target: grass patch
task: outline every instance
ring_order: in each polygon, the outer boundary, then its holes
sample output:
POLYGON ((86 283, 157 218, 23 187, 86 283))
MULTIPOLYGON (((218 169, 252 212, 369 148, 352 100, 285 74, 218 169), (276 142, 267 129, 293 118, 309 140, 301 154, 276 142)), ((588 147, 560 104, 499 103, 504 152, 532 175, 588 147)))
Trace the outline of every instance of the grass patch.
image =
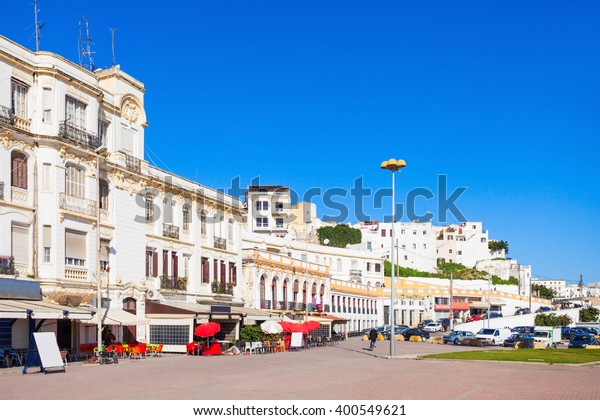
POLYGON ((518 350, 500 350, 474 351, 450 353, 430 355, 423 356, 424 359, 448 359, 459 360, 508 361, 557 364, 579 364, 593 362, 600 362, 600 350, 576 349, 522 349, 518 350))

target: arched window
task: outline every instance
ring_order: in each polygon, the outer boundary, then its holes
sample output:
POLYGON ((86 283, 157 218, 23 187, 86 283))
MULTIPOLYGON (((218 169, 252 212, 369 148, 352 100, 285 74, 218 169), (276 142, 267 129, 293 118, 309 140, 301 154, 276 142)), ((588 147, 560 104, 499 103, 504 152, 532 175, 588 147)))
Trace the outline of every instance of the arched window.
POLYGON ((322 304, 323 303, 323 299, 325 292, 325 286, 323 283, 320 288, 320 298, 319 302, 322 304))
POLYGON ((308 285, 306 281, 303 284, 303 303, 306 308, 307 301, 308 289, 308 285))
POLYGON ((85 198, 85 171, 81 168, 71 164, 67 164, 66 168, 65 177, 65 189, 66 195, 74 197, 85 198))
POLYGON ((127 312, 131 313, 135 315, 137 310, 136 299, 135 299, 131 297, 128 297, 123 300, 123 310, 127 312))
POLYGON ((267 309, 266 304, 266 279, 264 275, 263 275, 260 280, 260 308, 263 309, 267 309))
POLYGON ((288 279, 285 279, 283 283, 282 291, 283 293, 283 310, 287 310, 288 302, 288 294, 287 290, 288 286, 288 279))
POLYGON ((296 279, 293 284, 293 307, 290 309, 296 309, 297 297, 299 290, 299 281, 296 279))
POLYGON ((101 179, 99 183, 99 193, 100 209, 107 210, 108 210, 109 200, 109 191, 108 182, 105 180, 101 179))
POLYGON ((273 278, 271 286, 271 307, 272 309, 276 309, 277 307, 277 279, 275 278, 273 278))
POLYGON ((18 188, 27 189, 27 177, 28 173, 27 162, 27 156, 22 153, 14 150, 11 154, 11 185, 18 188))

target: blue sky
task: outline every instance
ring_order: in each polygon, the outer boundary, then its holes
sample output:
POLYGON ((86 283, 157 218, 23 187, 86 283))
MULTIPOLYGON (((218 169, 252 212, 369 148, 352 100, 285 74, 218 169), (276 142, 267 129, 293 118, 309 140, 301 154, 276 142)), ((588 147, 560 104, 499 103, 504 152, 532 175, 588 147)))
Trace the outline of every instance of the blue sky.
MULTIPOLYGON (((390 175, 378 169, 381 161, 391 157, 404 158, 409 165, 397 178, 397 202, 403 203, 408 190, 423 187, 435 192, 438 174, 447 174, 450 193, 455 187, 468 187, 456 204, 468 220, 483 221, 491 237, 508 241, 512 257, 533 266, 534 275, 576 282, 582 273, 586 282, 600 281, 600 269, 597 263, 600 202, 596 171, 599 162, 600 108, 600 2, 439 1, 413 2, 387 1, 212 1, 172 2, 160 7, 146 1, 37 1, 44 26, 41 48, 77 61, 78 22, 83 14, 90 22, 96 64, 102 68, 112 65, 109 28, 116 28, 116 58, 122 69, 146 84, 146 113, 151 124, 146 131, 146 155, 159 165, 214 188, 228 188, 232 178, 239 176, 243 186, 259 175, 262 184, 288 185, 300 194, 312 187, 351 189, 355 178, 362 177, 364 185, 375 190, 390 187, 390 175)), ((33 49, 33 0, 15 0, 2 7, 7 18, 0 29, 1 34, 33 49)), ((417 212, 431 211, 439 221, 435 200, 418 200, 417 212)), ((382 219, 384 212, 365 199, 365 212, 373 219, 382 219)), ((320 215, 337 215, 337 211, 320 208, 320 215)), ((351 199, 334 198, 353 207, 351 199)))

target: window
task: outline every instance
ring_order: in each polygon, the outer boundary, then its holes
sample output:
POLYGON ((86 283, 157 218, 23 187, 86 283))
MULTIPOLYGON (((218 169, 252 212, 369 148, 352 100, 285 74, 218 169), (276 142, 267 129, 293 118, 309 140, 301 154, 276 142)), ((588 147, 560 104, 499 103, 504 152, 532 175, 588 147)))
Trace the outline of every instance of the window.
POLYGON ((368 262, 366 264, 366 271, 369 272, 371 271, 371 264, 372 263, 368 262))
POLYGON ((204 210, 202 210, 200 214, 201 224, 201 233, 202 235, 206 235, 206 214, 204 210))
POLYGON ((100 268, 102 272, 108 272, 109 270, 109 265, 110 245, 110 241, 101 240, 100 247, 100 268))
POLYGON ((448 235, 448 240, 453 240, 453 235, 448 235))
POLYGON ((69 266, 85 266, 86 262, 86 258, 87 242, 85 233, 76 231, 66 230, 65 233, 65 264, 69 266))
POLYGON ((14 263, 22 265, 29 265, 29 226, 25 225, 21 225, 13 224, 11 228, 12 232, 12 255, 14 258, 14 263))
POLYGON ((66 123, 75 126, 76 128, 85 129, 86 127, 86 104, 69 97, 66 97, 66 123))
POLYGON ((413 243, 413 249, 416 249, 416 245, 417 244, 413 243))
POLYGON ((153 200, 154 198, 152 194, 146 194, 145 201, 145 218, 146 222, 150 222, 153 223, 154 221, 154 205, 153 200))
POLYGON ((413 235, 416 235, 417 233, 417 231, 415 230, 413 230, 413 235))
POLYGON ((210 266, 209 259, 205 257, 201 257, 201 264, 202 274, 201 272, 202 279, 202 283, 209 283, 210 281, 210 266))
POLYGON ((307 255, 308 254, 304 253, 302 254, 301 255, 301 260, 303 261, 307 261, 307 255))
POLYGON ((98 122, 98 138, 100 142, 100 144, 106 146, 107 144, 107 136, 109 124, 107 121, 99 119, 98 122))
POLYGON ((401 234, 405 234, 405 230, 403 228, 401 231, 401 234))
POLYGON ((423 244, 423 249, 427 249, 427 245, 425 244, 423 244))
POLYGON ((51 122, 52 112, 52 89, 47 87, 43 87, 42 102, 43 109, 42 118, 42 122, 49 123, 51 122))
POLYGON ((404 255, 404 259, 405 261, 409 259, 408 258, 407 255, 404 255))
POLYGON ((402 250, 406 249, 406 245, 404 243, 402 246, 401 244, 401 249, 404 249, 402 250))
POLYGON ((188 255, 184 255, 183 258, 183 275, 184 277, 189 279, 189 272, 190 256, 188 255))
POLYGON ((163 201, 163 211, 164 217, 163 222, 166 224, 172 224, 173 222, 173 204, 172 200, 168 197, 165 197, 163 201))
POLYGON ((268 227, 268 218, 266 217, 257 217, 256 220, 256 226, 259 228, 264 228, 268 227))
POLYGON ((386 237, 386 229, 382 229, 381 231, 381 235, 382 237, 386 237))
POLYGON ((425 229, 423 232, 423 235, 426 235, 427 233, 427 232, 425 229))
POLYGON ((275 202, 275 209, 279 211, 282 211, 284 208, 284 203, 282 202, 275 202))
POLYGON ((457 255, 462 255, 462 251, 459 250, 457 253, 459 254, 457 255))
POLYGON ((450 255, 453 251, 452 249, 449 249, 449 250, 450 255))
POLYGON ((28 173, 28 163, 27 156, 22 153, 14 150, 11 154, 11 185, 18 188, 27 189, 28 173))
POLYGON ((48 225, 44 225, 43 228, 43 263, 47 263, 51 262, 51 253, 52 231, 52 227, 48 225))
POLYGON ((28 86, 23 83, 13 79, 11 85, 11 111, 15 116, 23 119, 27 119, 27 100, 28 86))
POLYGON ((342 261, 341 259, 337 259, 337 271, 342 271, 342 261))
POLYGON ((108 200, 109 196, 108 197, 109 193, 108 182, 105 180, 101 179, 99 185, 99 193, 100 209, 104 210, 108 210, 108 206, 109 202, 108 200))
POLYGON ((76 197, 85 198, 85 173, 83 169, 73 165, 68 164, 66 168, 65 187, 65 191, 68 196, 76 197))
POLYGON ((136 132, 135 131, 128 128, 123 127, 122 130, 122 150, 127 151, 125 152, 134 153, 136 132))
POLYGON ((284 227, 284 223, 283 218, 276 218, 276 228, 282 228, 284 227))
POLYGON ((158 254, 155 250, 147 249, 146 252, 146 276, 148 277, 152 276, 153 277, 158 277, 158 254))
POLYGON ((482 243, 485 243, 486 242, 486 238, 482 237, 481 240, 482 243))
POLYGON ((381 264, 379 263, 375 263, 375 272, 381 272, 381 264))
POLYGON ((372 242, 367 242, 367 250, 372 250, 372 242))
POLYGON ((477 229, 476 225, 472 225, 472 229, 475 230, 477 229))
POLYGON ((267 201, 256 201, 256 210, 268 210, 269 208, 269 202, 267 201))
POLYGON ((190 222, 191 222, 190 218, 190 214, 189 207, 185 205, 182 210, 183 226, 183 230, 185 231, 189 231, 190 227, 190 222))

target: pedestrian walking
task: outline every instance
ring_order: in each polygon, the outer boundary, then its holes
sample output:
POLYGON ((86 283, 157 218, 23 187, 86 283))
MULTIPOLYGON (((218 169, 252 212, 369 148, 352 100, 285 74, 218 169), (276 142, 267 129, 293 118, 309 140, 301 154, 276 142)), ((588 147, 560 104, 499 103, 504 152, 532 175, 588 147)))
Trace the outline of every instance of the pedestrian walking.
POLYGON ((370 350, 372 350, 377 347, 376 346, 375 344, 378 336, 377 332, 375 328, 372 328, 369 333, 370 346, 370 350))

